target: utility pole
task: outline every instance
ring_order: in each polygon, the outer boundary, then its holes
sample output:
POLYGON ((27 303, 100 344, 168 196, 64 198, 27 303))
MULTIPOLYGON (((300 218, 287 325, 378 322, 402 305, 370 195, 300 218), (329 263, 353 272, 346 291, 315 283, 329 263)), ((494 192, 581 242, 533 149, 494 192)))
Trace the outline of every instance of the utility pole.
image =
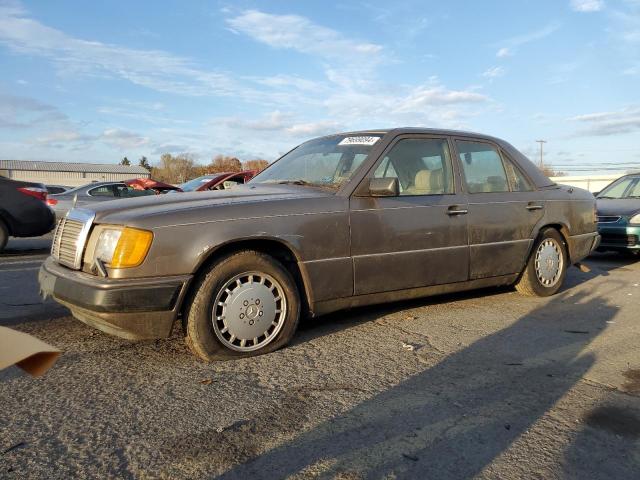
POLYGON ((540 161, 539 166, 540 170, 543 170, 544 168, 543 153, 543 144, 548 142, 545 140, 536 140, 536 142, 540 144, 540 161))

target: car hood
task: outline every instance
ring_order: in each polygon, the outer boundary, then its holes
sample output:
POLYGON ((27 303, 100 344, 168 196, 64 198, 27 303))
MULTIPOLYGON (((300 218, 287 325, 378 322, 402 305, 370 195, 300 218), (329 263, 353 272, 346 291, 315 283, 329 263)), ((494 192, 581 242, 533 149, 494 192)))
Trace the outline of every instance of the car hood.
POLYGON ((267 215, 272 214, 269 204, 292 200, 299 201, 306 198, 333 197, 333 191, 289 185, 251 185, 247 184, 224 191, 190 192, 148 196, 102 202, 97 204, 83 205, 83 209, 95 212, 95 222, 134 225, 164 225, 181 223, 185 221, 204 221, 220 218, 237 216, 239 206, 244 211, 251 207, 267 215), (219 207, 237 207, 228 209, 229 215, 213 214, 225 210, 219 207), (155 221, 150 222, 153 217, 155 221))
POLYGON ((599 216, 630 216, 640 212, 640 199, 597 199, 597 211, 599 216))

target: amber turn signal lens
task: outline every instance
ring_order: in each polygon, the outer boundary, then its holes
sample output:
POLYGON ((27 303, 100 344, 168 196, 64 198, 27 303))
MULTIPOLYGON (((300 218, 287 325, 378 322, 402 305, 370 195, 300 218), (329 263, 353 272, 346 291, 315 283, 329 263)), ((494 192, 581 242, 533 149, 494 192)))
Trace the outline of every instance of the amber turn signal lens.
POLYGON ((153 238, 153 233, 149 231, 125 227, 119 239, 109 266, 112 268, 122 268, 135 267, 141 264, 144 260, 150 248, 153 238))

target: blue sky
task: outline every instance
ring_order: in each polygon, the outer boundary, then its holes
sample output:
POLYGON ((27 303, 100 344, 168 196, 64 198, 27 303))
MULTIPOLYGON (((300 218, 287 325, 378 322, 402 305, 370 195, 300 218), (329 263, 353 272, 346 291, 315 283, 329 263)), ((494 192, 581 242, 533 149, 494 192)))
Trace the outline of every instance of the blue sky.
POLYGON ((307 138, 337 131, 398 126, 426 126, 473 130, 505 138, 531 157, 537 155, 537 139, 546 139, 547 161, 573 171, 583 166, 596 170, 606 164, 640 163, 640 0, 531 0, 352 2, 304 1, 195 1, 25 2, 0 0, 0 158, 105 162, 145 155, 154 163, 162 153, 191 153, 203 164, 218 153, 271 160, 307 138))

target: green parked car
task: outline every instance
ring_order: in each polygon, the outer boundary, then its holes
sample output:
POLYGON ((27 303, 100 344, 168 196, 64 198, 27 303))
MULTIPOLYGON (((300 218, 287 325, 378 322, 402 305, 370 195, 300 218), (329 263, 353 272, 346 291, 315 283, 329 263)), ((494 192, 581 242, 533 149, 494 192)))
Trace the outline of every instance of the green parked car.
POLYGON ((611 251, 630 252, 640 255, 640 173, 624 176, 611 183, 597 195, 598 227, 601 238, 600 251, 611 251))

